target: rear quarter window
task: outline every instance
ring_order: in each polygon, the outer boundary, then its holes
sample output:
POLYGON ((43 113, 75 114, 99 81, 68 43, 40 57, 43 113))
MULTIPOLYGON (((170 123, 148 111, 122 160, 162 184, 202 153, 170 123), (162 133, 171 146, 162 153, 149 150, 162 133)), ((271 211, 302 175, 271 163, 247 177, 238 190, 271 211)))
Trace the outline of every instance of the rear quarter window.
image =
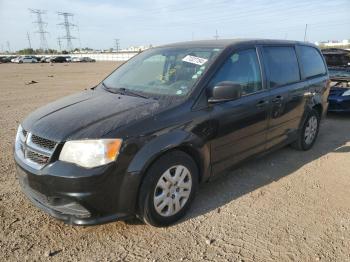
POLYGON ((296 82, 300 81, 300 76, 298 62, 294 47, 284 46, 278 46, 274 47, 263 47, 263 55, 268 72, 270 85, 270 88, 273 88, 296 82))
POLYGON ((326 72, 326 68, 323 60, 320 53, 319 54, 318 50, 312 47, 306 46, 300 46, 298 47, 299 51, 300 61, 304 77, 306 78, 310 78, 315 76, 324 75, 326 72))

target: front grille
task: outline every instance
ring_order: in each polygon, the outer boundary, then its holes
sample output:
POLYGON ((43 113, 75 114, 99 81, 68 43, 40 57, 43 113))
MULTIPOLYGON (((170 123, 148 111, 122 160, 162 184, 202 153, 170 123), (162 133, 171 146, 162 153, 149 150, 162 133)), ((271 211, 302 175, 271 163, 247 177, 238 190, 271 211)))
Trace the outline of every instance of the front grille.
POLYGON ((50 162, 51 157, 56 147, 57 142, 44 138, 38 136, 30 133, 23 129, 19 130, 20 134, 19 138, 16 142, 16 152, 19 157, 27 164, 33 168, 38 170, 40 169, 50 162))
POLYGON ((26 154, 26 158, 32 161, 41 165, 43 165, 47 164, 49 160, 49 156, 46 156, 42 154, 29 150, 27 150, 26 154))
POLYGON ((35 135, 32 135, 31 137, 31 141, 35 144, 41 147, 52 150, 56 145, 57 144, 53 141, 43 138, 39 137, 35 135))

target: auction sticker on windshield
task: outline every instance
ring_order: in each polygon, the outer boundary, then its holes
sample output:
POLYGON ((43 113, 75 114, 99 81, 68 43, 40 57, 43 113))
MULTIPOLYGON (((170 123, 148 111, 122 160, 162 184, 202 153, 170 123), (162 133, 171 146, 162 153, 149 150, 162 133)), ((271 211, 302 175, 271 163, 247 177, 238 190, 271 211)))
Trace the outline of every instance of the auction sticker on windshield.
POLYGON ((198 65, 202 65, 206 63, 209 60, 207 59, 206 59, 194 56, 188 55, 182 59, 182 61, 198 65))

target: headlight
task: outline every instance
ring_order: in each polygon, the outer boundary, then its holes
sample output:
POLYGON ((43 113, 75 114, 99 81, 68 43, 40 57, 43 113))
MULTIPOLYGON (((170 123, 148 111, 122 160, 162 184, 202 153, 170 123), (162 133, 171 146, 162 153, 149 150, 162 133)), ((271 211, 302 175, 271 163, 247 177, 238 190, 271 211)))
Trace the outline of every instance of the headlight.
POLYGON ((350 89, 346 91, 341 95, 344 96, 349 96, 350 94, 350 89))
POLYGON ((122 142, 122 139, 100 139, 98 140, 85 140, 67 141, 64 145, 60 154, 59 160, 77 164, 83 167, 91 168, 107 164, 117 159, 122 142))

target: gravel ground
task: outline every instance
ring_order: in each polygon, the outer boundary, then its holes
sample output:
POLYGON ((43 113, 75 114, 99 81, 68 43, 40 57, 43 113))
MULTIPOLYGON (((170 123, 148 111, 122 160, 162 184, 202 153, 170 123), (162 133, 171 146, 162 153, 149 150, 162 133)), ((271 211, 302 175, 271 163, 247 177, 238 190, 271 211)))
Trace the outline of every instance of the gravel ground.
POLYGON ((323 123, 318 140, 313 149, 307 152, 299 152, 287 147, 264 157, 250 162, 213 182, 202 185, 192 208, 188 215, 180 224, 167 228, 155 228, 136 222, 115 222, 104 225, 84 227, 66 225, 50 217, 32 205, 21 193, 15 173, 12 149, 17 126, 28 113, 41 106, 58 98, 90 87, 97 83, 114 68, 117 64, 97 62, 89 64, 30 64, 19 65, 9 64, 0 64, 0 153, 0 261, 48 260, 53 261, 163 261, 167 260, 184 261, 321 261, 350 261, 350 116, 328 116, 323 123), (39 83, 28 85, 24 84, 33 80, 39 83))

